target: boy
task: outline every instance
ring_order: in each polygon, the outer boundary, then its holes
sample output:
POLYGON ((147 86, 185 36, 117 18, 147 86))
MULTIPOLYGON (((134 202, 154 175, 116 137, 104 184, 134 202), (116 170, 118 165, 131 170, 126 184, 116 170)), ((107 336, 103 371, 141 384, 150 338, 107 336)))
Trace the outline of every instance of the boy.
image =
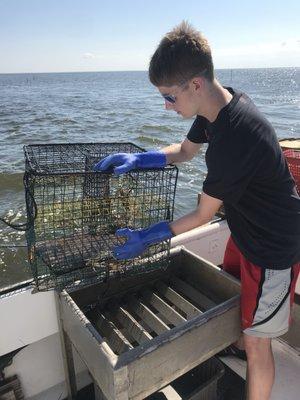
POLYGON ((206 154, 207 172, 200 203, 196 210, 170 223, 163 221, 148 228, 134 231, 126 228, 116 233, 127 237, 127 243, 115 249, 115 256, 120 259, 132 258, 143 252, 148 245, 164 240, 202 225, 210 221, 223 202, 231 234, 225 254, 223 268, 241 279, 241 305, 242 335, 236 349, 245 347, 247 362, 248 400, 269 400, 274 379, 274 362, 271 345, 271 338, 280 336, 288 330, 291 307, 300 266, 300 201, 273 128, 246 95, 231 88, 222 87, 215 78, 211 51, 207 40, 187 23, 183 22, 162 39, 150 62, 149 77, 164 98, 166 109, 174 111, 186 118, 197 116, 185 140, 180 144, 175 144, 158 151, 135 154, 118 154, 107 157, 96 165, 95 169, 104 170, 113 165, 117 174, 126 172, 134 168, 144 168, 161 167, 190 160, 197 154, 202 143, 209 143, 206 154))

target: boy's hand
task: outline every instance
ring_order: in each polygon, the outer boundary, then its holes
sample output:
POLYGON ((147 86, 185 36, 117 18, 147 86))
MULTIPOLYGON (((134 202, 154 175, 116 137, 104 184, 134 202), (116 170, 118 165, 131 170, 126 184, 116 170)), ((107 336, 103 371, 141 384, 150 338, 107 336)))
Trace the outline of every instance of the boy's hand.
POLYGON ((150 151, 152 152, 134 153, 119 153, 108 156, 98 162, 94 167, 94 171, 105 171, 114 166, 114 173, 118 175, 125 173, 133 169, 137 169, 139 168, 143 169, 150 168, 161 168, 166 166, 166 157, 165 153, 157 151, 150 151))
POLYGON ((124 236, 128 239, 125 244, 115 247, 113 251, 115 258, 119 260, 122 260, 134 258, 138 256, 145 251, 147 247, 151 245, 171 238, 173 234, 170 229, 169 222, 163 221, 152 225, 148 228, 144 229, 132 230, 128 228, 119 229, 116 233, 117 236, 124 236))

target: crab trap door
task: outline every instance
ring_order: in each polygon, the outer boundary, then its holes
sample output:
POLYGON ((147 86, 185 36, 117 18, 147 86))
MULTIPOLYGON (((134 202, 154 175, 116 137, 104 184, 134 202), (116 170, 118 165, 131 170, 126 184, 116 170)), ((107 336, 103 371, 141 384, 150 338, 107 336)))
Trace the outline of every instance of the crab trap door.
POLYGON ((127 227, 132 229, 145 228, 154 223, 164 220, 172 220, 178 168, 171 166, 159 169, 137 170, 118 176, 111 171, 105 172, 96 172, 92 169, 98 161, 111 154, 123 152, 128 153, 140 152, 144 150, 131 143, 90 143, 88 144, 67 144, 33 145, 25 146, 26 169, 24 178, 28 219, 31 223, 27 236, 30 263, 36 285, 38 290, 45 290, 55 287, 59 289, 94 284, 111 278, 140 273, 158 268, 165 268, 168 264, 170 241, 165 242, 152 246, 139 257, 133 260, 121 261, 114 259, 112 251, 115 246, 124 243, 124 239, 115 236, 116 229, 127 227))
POLYGON ((126 398, 139 400, 158 390, 237 340, 240 334, 239 285, 238 281, 221 271, 210 263, 182 248, 175 248, 170 251, 170 263, 166 270, 153 270, 147 274, 128 276, 122 280, 113 280, 96 284, 89 288, 81 288, 60 293, 62 318, 64 329, 74 346, 108 399, 126 398), (125 397, 116 395, 120 390, 125 397), (103 370, 99 372, 100 359, 103 370))

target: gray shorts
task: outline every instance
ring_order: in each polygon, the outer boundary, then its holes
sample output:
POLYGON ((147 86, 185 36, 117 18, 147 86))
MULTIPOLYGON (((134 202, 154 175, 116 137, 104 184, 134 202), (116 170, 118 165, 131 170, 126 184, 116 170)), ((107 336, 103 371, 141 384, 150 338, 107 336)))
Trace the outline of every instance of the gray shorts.
MULTIPOLYGON (((261 276, 259 282, 258 290, 256 296, 255 307, 252 313, 252 324, 243 330, 244 334, 260 337, 277 337, 282 335, 288 331, 291 318, 291 306, 292 306, 296 282, 299 271, 299 265, 283 270, 261 269, 261 276)), ((242 283, 242 293, 243 291, 243 281, 242 283)))
POLYGON ((296 283, 300 269, 300 263, 294 265, 293 267, 282 270, 277 270, 259 267, 247 260, 235 244, 231 236, 226 247, 223 264, 223 270, 233 275, 241 281, 241 314, 242 330, 245 334, 260 337, 277 337, 282 335, 288 331, 291 320, 291 308, 293 303, 296 283))

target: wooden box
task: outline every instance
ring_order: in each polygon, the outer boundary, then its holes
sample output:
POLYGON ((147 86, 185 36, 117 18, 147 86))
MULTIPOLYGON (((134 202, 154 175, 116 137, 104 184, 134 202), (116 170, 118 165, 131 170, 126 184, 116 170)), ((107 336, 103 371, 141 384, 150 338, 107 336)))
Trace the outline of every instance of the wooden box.
POLYGON ((70 351, 73 345, 87 366, 94 381, 100 388, 104 396, 109 400, 116 399, 143 399, 214 355, 238 339, 240 331, 239 283, 217 267, 183 248, 179 247, 171 250, 171 262, 168 269, 146 273, 120 280, 113 280, 78 290, 70 291, 65 290, 58 294, 63 335, 67 350, 67 363, 70 369, 72 358, 70 351))

